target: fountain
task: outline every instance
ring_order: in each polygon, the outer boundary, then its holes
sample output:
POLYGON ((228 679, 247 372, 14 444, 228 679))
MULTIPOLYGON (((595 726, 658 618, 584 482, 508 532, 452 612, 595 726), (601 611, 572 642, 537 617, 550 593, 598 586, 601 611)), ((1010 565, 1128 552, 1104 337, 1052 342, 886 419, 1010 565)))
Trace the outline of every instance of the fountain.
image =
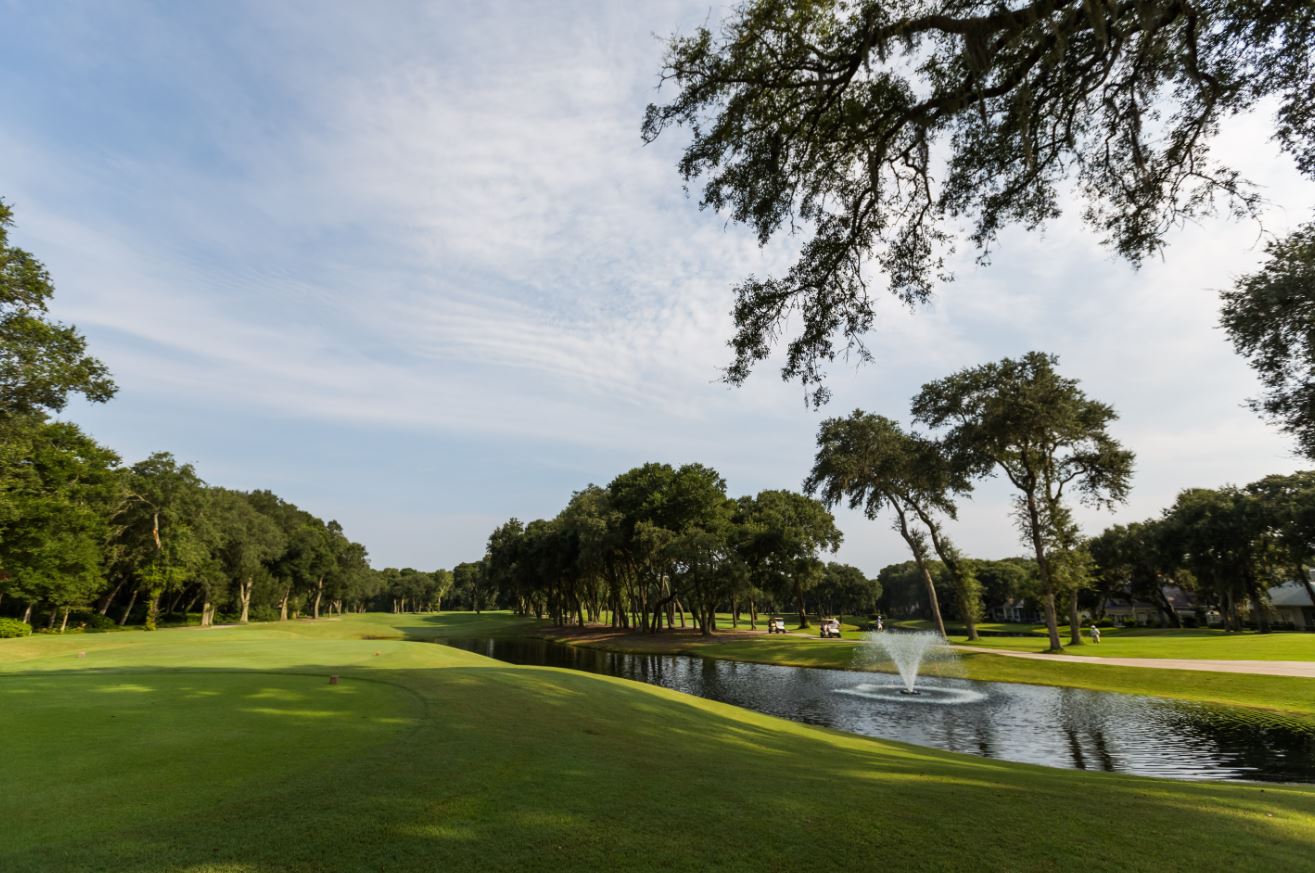
POLYGON ((920 694, 915 685, 921 665, 928 652, 934 648, 944 646, 945 642, 941 636, 933 632, 875 632, 867 635, 866 641, 881 648, 894 663, 904 685, 901 693, 908 695, 920 694))
POLYGON ((985 696, 976 690, 939 683, 921 687, 916 684, 923 662, 932 659, 954 659, 954 653, 942 637, 933 632, 909 632, 879 631, 865 635, 865 644, 855 652, 856 666, 881 669, 893 665, 901 680, 901 687, 864 683, 848 689, 837 689, 838 693, 878 700, 915 700, 922 703, 935 704, 968 703, 982 700, 985 696))

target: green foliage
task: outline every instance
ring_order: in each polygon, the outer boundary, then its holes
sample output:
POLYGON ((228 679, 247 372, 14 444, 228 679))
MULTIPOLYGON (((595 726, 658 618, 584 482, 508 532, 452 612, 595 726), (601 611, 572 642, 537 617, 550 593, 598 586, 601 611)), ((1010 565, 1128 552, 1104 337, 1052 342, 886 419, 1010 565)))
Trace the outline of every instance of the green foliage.
POLYGON ((117 455, 94 442, 72 423, 44 421, 40 416, 10 418, 5 429, 0 467, 0 571, 0 592, 26 603, 44 603, 56 607, 85 607, 104 583, 105 574, 105 545, 110 535, 109 518, 123 493, 117 455))
POLYGON ((0 617, 0 638, 12 638, 25 637, 31 635, 32 631, 31 625, 17 619, 0 617))
POLYGON ((819 431, 817 456, 804 488, 811 493, 821 492, 828 507, 845 500, 852 509, 862 508, 870 519, 888 507, 893 514, 893 525, 910 550, 926 585, 927 605, 936 629, 944 636, 944 626, 931 572, 926 569, 932 548, 950 573, 962 614, 971 626, 980 612, 978 589, 969 563, 963 561, 943 530, 937 515, 956 517, 955 494, 969 491, 966 468, 940 444, 915 434, 906 434, 894 420, 857 410, 847 418, 826 420, 819 431))
POLYGON ((1315 223, 1309 223, 1287 237, 1267 245, 1268 260, 1257 273, 1241 278, 1231 291, 1224 292, 1221 321, 1239 354, 1246 357, 1264 385, 1265 393, 1251 403, 1253 409, 1276 422, 1296 439, 1299 451, 1308 458, 1315 459, 1315 349, 1315 223))
MULTIPOLYGON (((1127 498, 1134 458, 1107 430, 1117 416, 1110 406, 1088 398, 1075 381, 1058 375, 1056 357, 1033 351, 1018 359, 1007 359, 967 369, 924 385, 912 404, 915 419, 931 427, 943 429, 945 450, 963 469, 981 476, 1002 472, 1016 490, 1014 514, 1024 541, 1033 548, 1040 578, 1042 599, 1053 648, 1060 649, 1054 595, 1074 590, 1075 580, 1082 575, 1078 531, 1067 502, 1072 496, 1089 505, 1108 509, 1127 498)), ((1075 620, 1071 618, 1073 642, 1079 642, 1075 620)))
POLYGON ((116 389, 105 365, 86 354, 86 340, 72 327, 49 319, 47 314, 54 287, 46 268, 29 253, 9 243, 9 230, 13 226, 12 209, 0 200, 0 419, 62 410, 70 394, 81 394, 91 402, 104 402, 112 397, 116 389))
POLYGON ((685 182, 703 181, 702 204, 750 227, 763 243, 783 231, 807 233, 797 261, 781 278, 748 278, 735 289, 735 356, 727 377, 738 384, 763 359, 792 318, 802 326, 787 346, 784 377, 798 378, 822 400, 822 369, 842 347, 867 359, 861 338, 873 324, 872 272, 881 273, 890 292, 906 303, 924 301, 944 276, 943 259, 958 226, 970 225, 969 237, 984 258, 1002 228, 1013 223, 1034 229, 1059 215, 1060 190, 1073 181, 1086 204, 1082 215, 1105 242, 1135 263, 1160 250, 1170 228, 1224 206, 1235 215, 1256 214, 1260 197, 1234 170, 1211 157, 1209 148, 1221 120, 1272 99, 1278 108, 1276 138, 1306 174, 1315 175, 1315 68, 1307 62, 1315 45, 1315 6, 1304 0, 1269 2, 1146 0, 1136 3, 958 0, 872 2, 749 0, 736 8, 716 34, 706 27, 670 41, 661 77, 678 90, 670 102, 647 107, 642 136, 650 142, 674 124, 689 128, 692 138, 678 166, 685 182))

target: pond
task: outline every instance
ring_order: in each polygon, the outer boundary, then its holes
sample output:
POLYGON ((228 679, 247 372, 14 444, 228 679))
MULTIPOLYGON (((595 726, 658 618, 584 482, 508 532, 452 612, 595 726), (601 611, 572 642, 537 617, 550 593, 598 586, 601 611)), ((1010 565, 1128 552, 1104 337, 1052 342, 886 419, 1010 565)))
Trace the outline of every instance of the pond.
POLYGON ((1069 768, 1110 771, 1186 779, 1237 779, 1315 783, 1315 726, 1247 709, 1076 689, 920 676, 918 686, 936 690, 919 698, 898 695, 899 678, 883 673, 752 664, 686 655, 623 654, 532 639, 449 641, 453 646, 514 664, 568 668, 645 682, 788 719, 854 733, 1005 760, 1069 768))

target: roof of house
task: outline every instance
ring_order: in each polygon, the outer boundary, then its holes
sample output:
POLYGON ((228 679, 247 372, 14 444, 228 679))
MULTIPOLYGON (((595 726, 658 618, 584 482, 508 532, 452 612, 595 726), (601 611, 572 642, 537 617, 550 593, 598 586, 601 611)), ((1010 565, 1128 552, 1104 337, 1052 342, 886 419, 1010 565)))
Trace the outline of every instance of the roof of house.
POLYGON ((1289 581, 1277 586, 1271 587, 1268 592, 1271 603, 1274 607, 1307 607, 1314 606, 1308 589, 1303 583, 1296 581, 1289 581))

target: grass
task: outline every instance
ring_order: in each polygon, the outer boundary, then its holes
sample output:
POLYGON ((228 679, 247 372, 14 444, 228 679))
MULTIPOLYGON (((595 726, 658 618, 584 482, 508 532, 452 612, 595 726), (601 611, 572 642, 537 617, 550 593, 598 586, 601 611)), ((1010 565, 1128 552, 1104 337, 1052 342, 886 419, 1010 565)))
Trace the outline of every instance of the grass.
MULTIPOLYGON (((1256 660, 1315 661, 1315 633, 1279 632, 1264 634, 1254 632, 1230 633, 1221 630, 1205 629, 1110 628, 1101 630, 1101 644, 1091 645, 1089 631, 1083 631, 1084 646, 1065 646, 1065 654, 1101 657, 1256 660)), ((1037 638, 983 636, 970 645, 1019 651, 1042 651, 1049 642, 1043 635, 1037 638)), ((1069 635, 1066 625, 1061 631, 1061 639, 1067 643, 1069 635)), ((955 642, 964 641, 963 636, 951 636, 955 642)))
POLYGON ((1003 763, 830 732, 624 680, 543 668, 515 667, 437 645, 369 637, 449 638, 525 631, 508 616, 370 616, 283 625, 0 640, 0 736, 4 737, 0 870, 224 871, 415 870, 790 870, 813 864, 818 852, 836 864, 924 870, 1062 870, 1079 858, 1086 870, 1307 869, 1315 842, 1315 788, 1293 786, 1183 783, 1003 763))
MULTIPOLYGON (((1065 646, 1064 653, 1094 657, 1120 657, 1166 659, 1270 660, 1315 661, 1315 633, 1283 631, 1264 634, 1253 631, 1230 633, 1220 629, 1186 628, 1113 627, 1101 629, 1101 644, 1091 645, 1089 628, 1083 630, 1083 646, 1065 646)), ((983 636, 968 645, 1027 652, 1045 651, 1049 646, 1044 625, 981 623, 978 628, 984 631, 1003 631, 1014 636, 983 636)), ((900 628, 912 630, 931 629, 931 622, 924 620, 905 620, 894 623, 900 628)), ((968 643, 961 625, 947 624, 948 637, 955 643, 968 643)), ((1069 639, 1068 624, 1061 624, 1061 640, 1066 643, 1069 639)))

